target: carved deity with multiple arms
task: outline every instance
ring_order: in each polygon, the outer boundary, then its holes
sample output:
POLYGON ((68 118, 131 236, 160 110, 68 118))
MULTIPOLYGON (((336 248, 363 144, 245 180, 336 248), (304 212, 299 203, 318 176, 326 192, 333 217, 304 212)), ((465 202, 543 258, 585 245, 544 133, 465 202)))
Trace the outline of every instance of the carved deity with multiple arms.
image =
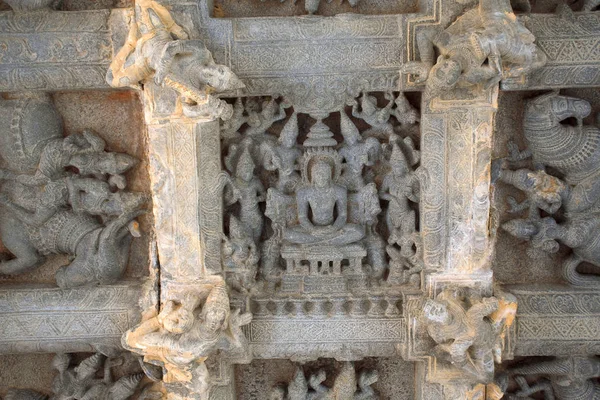
POLYGON ((243 84, 228 67, 216 64, 206 46, 200 40, 189 40, 186 31, 174 21, 169 11, 156 0, 135 0, 135 18, 130 25, 130 30, 125 43, 113 59, 107 74, 107 82, 114 87, 138 87, 153 76, 156 85, 166 85, 179 93, 183 100, 184 112, 191 117, 219 117, 227 120, 232 114, 232 107, 210 95, 211 91, 223 91, 244 88, 243 84))
POLYGON ((180 301, 168 301, 159 314, 149 318, 125 333, 122 339, 122 344, 126 349, 144 355, 144 361, 164 366, 166 373, 163 379, 164 383, 188 382, 192 379, 198 386, 198 393, 207 393, 210 385, 207 369, 204 362, 209 356, 218 350, 231 350, 244 348, 246 344, 244 335, 240 327, 250 322, 252 316, 248 313, 240 315, 238 310, 231 313, 226 283, 221 276, 209 276, 202 280, 196 291, 185 294, 180 301))
POLYGON ((487 88, 493 87, 503 78, 522 76, 545 64, 547 56, 536 47, 533 34, 518 21, 512 10, 508 0, 480 0, 479 7, 468 11, 443 31, 433 30, 422 31, 417 34, 417 40, 421 61, 407 63, 401 72, 415 74, 417 83, 427 82, 427 87, 436 92, 451 89, 456 86, 482 85, 487 88), (440 55, 434 65, 436 47, 440 55))

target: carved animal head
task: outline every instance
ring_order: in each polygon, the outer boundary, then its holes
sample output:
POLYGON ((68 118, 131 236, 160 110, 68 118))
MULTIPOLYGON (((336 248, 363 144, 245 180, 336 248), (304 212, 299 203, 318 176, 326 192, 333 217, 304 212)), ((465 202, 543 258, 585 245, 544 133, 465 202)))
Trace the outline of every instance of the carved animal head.
POLYGON ((245 85, 234 73, 231 69, 224 65, 216 64, 210 64, 203 67, 201 80, 219 92, 241 89, 245 87, 245 85))
POLYGON ((585 100, 573 97, 560 95, 558 91, 554 91, 535 98, 526 102, 525 121, 525 125, 534 128, 543 129, 555 126, 563 120, 572 116, 580 120, 588 116, 591 112, 591 106, 589 102, 585 100))
POLYGON ((125 400, 134 394, 138 385, 145 376, 143 373, 127 376, 121 378, 111 386, 108 392, 108 400, 125 400))

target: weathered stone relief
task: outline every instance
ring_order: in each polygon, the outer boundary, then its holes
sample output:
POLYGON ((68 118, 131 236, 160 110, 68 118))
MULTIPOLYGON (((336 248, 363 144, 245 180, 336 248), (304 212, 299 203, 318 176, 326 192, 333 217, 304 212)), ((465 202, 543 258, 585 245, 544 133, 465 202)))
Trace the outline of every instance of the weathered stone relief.
POLYGON ((307 378, 301 367, 298 367, 292 381, 285 387, 280 386, 272 390, 270 400, 317 400, 340 399, 367 400, 376 400, 380 398, 375 391, 371 387, 378 379, 377 371, 372 371, 363 370, 357 376, 353 363, 346 362, 336 377, 332 387, 327 387, 323 383, 327 378, 326 371, 322 369, 307 378))
POLYGON ((130 244, 133 238, 142 234, 135 218, 145 212, 143 206, 148 200, 146 194, 126 191, 127 183, 124 174, 136 164, 137 160, 127 154, 105 151, 105 141, 91 130, 63 137, 62 122, 49 97, 43 94, 27 94, 13 99, 4 99, 0 105, 2 114, 11 123, 4 126, 2 155, 7 167, 2 172, 0 234, 3 243, 13 256, 0 264, 0 273, 9 275, 23 273, 40 266, 49 254, 67 254, 72 257, 70 263, 57 271, 56 280, 59 287, 66 288, 85 285, 114 283, 122 276, 127 265, 130 244))
POLYGON ((168 9, 155 0, 139 0, 135 2, 134 15, 130 22, 129 32, 124 45, 113 58, 106 77, 108 83, 114 87, 129 87, 140 90, 143 84, 152 79, 156 85, 170 88, 179 94, 184 114, 192 118, 215 118, 230 119, 232 112, 231 106, 209 93, 228 91, 243 88, 244 85, 227 66, 216 64, 211 53, 201 40, 190 40, 187 32, 175 22, 168 9))
POLYGON ((37 400, 60 399, 95 400, 125 400, 131 398, 144 378, 143 372, 123 376, 118 379, 114 380, 112 369, 124 363, 124 357, 108 357, 100 353, 97 353, 84 359, 77 366, 72 366, 72 357, 68 354, 57 354, 51 363, 57 373, 52 386, 53 395, 49 396, 29 389, 15 389, 9 390, 4 398, 8 400, 37 400), (98 373, 102 373, 102 378, 98 379, 98 373))
POLYGON ((504 168, 499 167, 498 178, 524 192, 527 198, 519 204, 513 197, 509 198, 512 213, 524 213, 523 217, 510 220, 501 226, 511 234, 530 243, 528 255, 535 257, 538 252, 558 252, 560 244, 570 247, 574 252, 563 261, 563 276, 569 283, 579 286, 598 286, 598 278, 591 274, 581 274, 577 269, 584 261, 596 265, 600 262, 594 243, 597 221, 593 214, 598 196, 595 189, 598 184, 596 139, 599 131, 597 127, 582 124, 582 120, 591 113, 590 103, 584 100, 565 96, 553 92, 528 100, 525 111, 523 125, 527 148, 521 152, 513 142, 510 147, 511 153, 504 168), (509 164, 523 161, 531 156, 532 168, 509 169, 509 164), (577 125, 573 126, 563 123, 568 118, 576 118, 577 125))
MULTIPOLYGON (((10 3, 14 11, 0 12, 0 90, 5 91, 0 106, 6 120, 0 153, 4 161, 0 197, 0 239, 15 258, 1 261, 0 273, 11 274, 35 270, 48 254, 66 254, 69 263, 56 274, 57 288, 30 286, 0 290, 0 352, 113 351, 118 338, 154 383, 143 390, 137 386, 143 376, 129 373, 116 382, 111 376, 117 361, 97 354, 72 367, 59 356, 54 397, 126 399, 137 390, 140 398, 192 399, 374 399, 389 396, 395 383, 381 384, 392 372, 379 366, 404 357, 416 398, 427 399, 534 398, 594 398, 600 314, 593 288, 597 286, 595 236, 596 127, 585 121, 593 107, 587 101, 550 92, 527 102, 522 129, 528 149, 510 147, 507 159, 492 163, 499 90, 576 87, 598 84, 598 18, 595 1, 585 1, 579 13, 562 6, 556 15, 535 13, 540 4, 515 4, 528 15, 515 15, 507 1, 482 0, 473 9, 469 2, 438 0, 390 6, 411 14, 361 15, 368 2, 349 2, 359 13, 329 17, 230 18, 224 10, 241 9, 243 4, 141 0, 124 10, 54 11, 47 2, 10 3), (28 91, 108 88, 116 97, 134 88, 143 101, 156 236, 147 284, 120 281, 128 262, 131 238, 143 234, 136 219, 150 202, 127 181, 137 161, 123 152, 109 151, 101 131, 82 130, 67 136, 47 94, 28 91), (555 287, 529 287, 529 282, 505 288, 493 284, 497 220, 492 185, 507 183, 522 191, 526 202, 509 200, 514 217, 501 228, 530 245, 530 255, 557 251, 564 260, 565 282, 555 287), (286 362, 297 370, 279 382, 255 379, 261 367, 286 362), (559 356, 533 365, 496 367, 515 356, 559 356), (337 369, 314 367, 324 358, 336 358, 337 369), (253 379, 265 387, 244 394, 253 379)), ((330 15, 333 9, 317 0, 305 1, 306 12, 330 15)), ((48 398, 37 391, 12 391, 9 398, 48 398)), ((413 388, 397 396, 411 399, 413 388)), ((526 260, 519 267, 540 261, 526 260)))
POLYGON ((225 225, 229 233, 223 243, 223 256, 226 270, 238 276, 236 286, 246 288, 259 276, 272 285, 279 281, 283 292, 342 291, 357 289, 370 277, 377 281, 387 277, 389 284, 404 284, 412 280, 418 286, 422 267, 419 252, 420 246, 415 214, 418 203, 419 181, 414 171, 419 162, 419 152, 410 136, 402 137, 402 126, 415 124, 417 119, 415 110, 401 93, 397 97, 392 92, 385 94, 387 105, 379 109, 376 97, 367 93, 362 94, 360 112, 357 100, 351 99, 352 114, 365 120, 371 126, 361 134, 344 109, 339 112, 341 144, 323 120, 326 116, 319 117, 307 132, 301 132, 298 112, 290 110, 289 119, 285 111, 291 107, 285 100, 235 100, 233 118, 225 123, 222 135, 227 181, 224 188, 225 225), (287 119, 277 137, 267 132, 275 122, 287 119), (307 135, 302 144, 298 138, 307 135), (392 123, 392 114, 399 120, 392 123))
POLYGON ((535 36, 517 20, 508 1, 502 0, 480 0, 479 6, 463 14, 446 29, 432 29, 419 32, 417 40, 421 61, 406 63, 402 69, 403 73, 415 74, 415 83, 427 82, 428 90, 438 93, 458 87, 467 87, 479 85, 486 89, 494 87, 503 79, 513 79, 522 77, 545 64, 546 60, 545 54, 539 51, 534 43, 535 36), (440 54, 435 62, 435 48, 440 54))
POLYGON ((159 366, 163 371, 162 381, 176 390, 179 385, 201 396, 207 396, 212 385, 205 363, 206 359, 218 351, 237 351, 242 353, 247 350, 246 339, 240 328, 250 322, 252 315, 248 313, 240 314, 240 310, 231 311, 225 280, 217 275, 204 278, 199 284, 179 290, 180 298, 169 300, 156 315, 146 314, 146 319, 123 335, 122 342, 124 348, 144 356, 144 362, 159 366))
POLYGON ((490 383, 494 376, 494 364, 502 363, 503 341, 506 327, 512 324, 516 311, 516 301, 504 299, 500 300, 495 297, 481 297, 471 291, 466 294, 464 290, 456 289, 446 289, 433 300, 428 298, 423 307, 423 315, 428 334, 437 344, 432 353, 440 360, 443 360, 462 370, 476 381, 480 383, 490 383))
POLYGON ((600 365, 597 356, 571 356, 569 357, 560 357, 550 360, 529 360, 510 367, 497 378, 498 383, 507 389, 506 399, 539 398, 531 396, 537 395, 546 400, 557 399, 596 399, 600 394, 600 387, 595 379, 600 375, 600 365))

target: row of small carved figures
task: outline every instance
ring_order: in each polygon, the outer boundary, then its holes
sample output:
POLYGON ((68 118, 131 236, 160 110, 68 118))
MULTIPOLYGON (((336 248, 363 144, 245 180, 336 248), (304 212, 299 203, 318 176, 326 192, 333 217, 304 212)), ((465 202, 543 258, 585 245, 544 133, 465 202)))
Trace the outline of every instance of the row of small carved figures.
POLYGON ((267 298, 259 299, 254 298, 250 300, 250 310, 255 317, 264 316, 328 316, 326 317, 339 316, 374 317, 400 317, 402 313, 402 301, 400 297, 388 296, 358 296, 354 297, 343 297, 333 298, 333 297, 313 299, 294 299, 290 298, 286 299, 267 298))

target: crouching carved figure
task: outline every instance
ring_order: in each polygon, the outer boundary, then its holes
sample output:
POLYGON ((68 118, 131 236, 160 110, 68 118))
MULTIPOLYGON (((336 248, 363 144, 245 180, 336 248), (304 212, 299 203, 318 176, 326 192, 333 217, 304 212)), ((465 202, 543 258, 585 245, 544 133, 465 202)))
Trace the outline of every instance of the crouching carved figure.
POLYGON ((422 31, 418 33, 417 40, 421 61, 408 63, 401 72, 416 74, 416 83, 427 82, 427 87, 436 92, 451 89, 458 85, 463 87, 482 84, 485 88, 493 87, 502 79, 522 76, 545 64, 547 56, 536 47, 533 34, 518 21, 507 0, 480 0, 479 7, 468 11, 443 31, 437 30, 422 31), (435 48, 439 51, 439 56, 434 66, 435 48))
POLYGON ((594 126, 582 124, 582 119, 590 114, 591 106, 586 100, 563 96, 553 92, 533 99, 526 104, 524 130, 528 148, 520 153, 512 146, 511 161, 521 161, 531 156, 535 169, 521 169, 513 171, 504 168, 497 171, 498 178, 524 192, 528 199, 518 205, 511 199, 513 212, 528 211, 524 218, 513 219, 503 224, 503 228, 515 237, 529 241, 531 245, 529 253, 534 256, 539 251, 553 253, 559 251, 559 242, 571 248, 574 252, 566 258, 563 264, 563 277, 572 284, 583 286, 600 286, 600 276, 578 273, 577 268, 583 261, 600 266, 600 245, 596 239, 600 233, 600 219, 597 215, 600 195, 600 147, 598 141, 600 130, 594 126), (551 167, 563 175, 561 179, 546 173, 545 167, 551 167), (573 116, 578 122, 577 126, 562 124, 564 120, 573 116), (564 222, 558 223, 555 214, 562 214, 564 222))
POLYGON ((211 276, 204 279, 194 290, 183 293, 180 299, 167 302, 159 314, 149 317, 136 327, 126 332, 122 339, 123 348, 143 355, 145 362, 161 366, 164 370, 163 382, 167 384, 185 384, 190 389, 202 396, 207 396, 210 386, 209 376, 205 361, 209 356, 220 350, 229 351, 245 349, 247 345, 245 337, 240 327, 249 323, 252 317, 250 313, 240 314, 238 309, 231 313, 226 283, 220 276, 211 276))
POLYGON ((12 126, 3 128, 0 151, 8 169, 0 171, 0 177, 5 181, 0 191, 0 235, 5 246, 15 257, 0 263, 0 274, 17 274, 26 272, 40 266, 49 254, 66 254, 74 256, 70 264, 61 268, 56 274, 57 284, 62 288, 93 284, 110 284, 120 278, 126 268, 132 236, 140 235, 135 217, 145 212, 140 209, 147 199, 144 194, 125 191, 126 180, 123 174, 136 164, 137 160, 127 154, 105 151, 105 142, 90 130, 64 137, 60 118, 49 99, 41 95, 0 102, 0 114, 13 120, 12 126))
POLYGON ((508 374, 513 376, 520 389, 506 395, 508 399, 532 398, 532 394, 542 393, 545 400, 565 399, 600 400, 600 385, 594 378, 600 377, 600 360, 595 356, 587 357, 566 357, 548 361, 540 362, 511 369, 508 374), (525 378, 533 375, 539 378, 531 384, 525 378))
POLYGON ((516 310, 516 303, 512 300, 512 296, 499 300, 495 297, 483 298, 475 294, 466 296, 458 290, 447 289, 437 296, 435 300, 430 299, 426 301, 423 312, 428 333, 437 344, 434 351, 438 356, 471 375, 477 382, 488 383, 492 381, 494 373, 494 362, 500 363, 505 329, 512 324, 516 310))
POLYGON ((124 45, 113 59, 106 77, 108 83, 114 87, 130 87, 141 89, 140 84, 153 77, 156 84, 170 87, 181 95, 184 113, 191 117, 216 118, 229 119, 232 114, 232 107, 209 93, 213 91, 219 92, 243 88, 245 86, 228 67, 215 63, 211 54, 201 40, 189 40, 186 31, 175 22, 167 9, 155 0, 137 0, 135 7, 135 21, 132 21, 129 33, 124 45))
POLYGON ((71 358, 68 354, 57 354, 54 358, 52 364, 58 373, 53 382, 53 395, 50 397, 32 390, 15 389, 9 390, 4 400, 39 400, 58 399, 97 400, 125 400, 131 397, 135 392, 137 387, 144 377, 143 373, 128 375, 114 381, 111 372, 112 367, 119 365, 123 360, 116 358, 107 358, 99 352, 85 359, 77 367, 70 366, 71 358), (103 369, 103 379, 98 379, 97 374, 103 369))

